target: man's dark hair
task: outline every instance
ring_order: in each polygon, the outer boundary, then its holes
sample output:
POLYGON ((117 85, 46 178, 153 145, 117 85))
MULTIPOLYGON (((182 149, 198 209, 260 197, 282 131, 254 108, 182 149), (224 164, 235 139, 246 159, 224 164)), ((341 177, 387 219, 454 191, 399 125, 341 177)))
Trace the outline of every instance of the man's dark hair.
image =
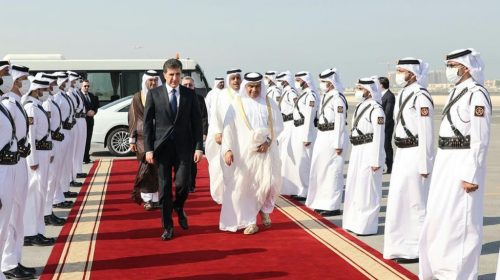
POLYGON ((387 77, 379 77, 379 81, 383 88, 385 89, 389 89, 389 81, 387 77))
POLYGON ((81 82, 84 83, 85 82, 89 83, 91 82, 87 79, 85 79, 81 82))
POLYGON ((177 59, 171 58, 173 59, 169 59, 164 63, 163 68, 163 72, 166 73, 167 71, 167 69, 178 69, 182 70, 182 63, 177 59))

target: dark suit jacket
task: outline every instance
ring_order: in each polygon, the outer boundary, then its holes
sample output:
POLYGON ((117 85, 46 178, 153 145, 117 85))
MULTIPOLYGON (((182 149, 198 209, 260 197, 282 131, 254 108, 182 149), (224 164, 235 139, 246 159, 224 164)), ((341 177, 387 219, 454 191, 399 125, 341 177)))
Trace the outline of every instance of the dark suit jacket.
POLYGON ((85 93, 84 95, 82 91, 81 93, 82 98, 84 101, 84 105, 87 112, 90 110, 92 110, 96 113, 97 113, 99 106, 99 102, 98 97, 93 94, 90 91, 88 94, 90 98, 90 102, 89 103, 85 97, 85 93))
POLYGON ((208 131, 208 116, 207 109, 204 97, 202 95, 198 94, 195 95, 198 97, 198 102, 200 106, 201 113, 202 125, 203 135, 207 135, 208 131))
POLYGON ((200 108, 196 94, 193 90, 179 85, 179 104, 176 116, 173 116, 170 106, 169 96, 165 85, 164 85, 148 91, 144 114, 144 136, 145 152, 153 151, 156 159, 158 156, 158 152, 165 147, 175 149, 180 157, 187 159, 186 156, 192 157, 194 150, 203 150, 202 122, 200 108))
POLYGON ((386 122, 385 131, 393 131, 394 123, 393 115, 394 111, 395 101, 395 97, 393 93, 389 90, 382 96, 382 104, 386 118, 386 122))

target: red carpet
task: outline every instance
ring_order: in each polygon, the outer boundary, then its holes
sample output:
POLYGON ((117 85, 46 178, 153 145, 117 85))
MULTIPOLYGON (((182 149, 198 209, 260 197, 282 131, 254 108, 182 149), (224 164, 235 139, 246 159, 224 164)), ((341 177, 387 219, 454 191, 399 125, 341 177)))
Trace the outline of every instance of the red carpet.
MULTIPOLYGON (((175 238, 170 241, 160 241, 162 231, 159 211, 147 212, 130 200, 130 193, 138 164, 133 160, 116 160, 107 165, 95 163, 82 189, 86 196, 80 195, 58 239, 42 275, 41 279, 236 279, 376 279, 369 269, 356 267, 337 249, 326 246, 319 235, 315 237, 305 231, 300 221, 296 222, 279 210, 272 213, 273 227, 252 236, 245 236, 241 233, 226 233, 218 230, 219 207, 210 199, 206 161, 199 165, 196 193, 190 195, 185 209, 189 219, 190 229, 185 231, 180 228, 175 217, 175 238), (104 197, 104 204, 99 200, 104 197), (105 177, 109 171, 111 176, 105 177)), ((375 259, 386 269, 394 272, 396 276, 391 279, 417 279, 414 275, 392 262, 380 261, 380 254, 316 215, 317 220, 329 225, 327 231, 343 232, 339 235, 356 243, 368 258, 375 259)), ((313 214, 292 206, 303 214, 313 214)))

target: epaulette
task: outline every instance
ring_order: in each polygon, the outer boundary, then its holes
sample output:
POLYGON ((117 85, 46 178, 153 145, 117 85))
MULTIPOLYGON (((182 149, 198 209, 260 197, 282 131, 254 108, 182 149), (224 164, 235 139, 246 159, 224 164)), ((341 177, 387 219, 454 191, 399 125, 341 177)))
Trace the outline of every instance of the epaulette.
POLYGON ((417 97, 422 96, 423 96, 429 100, 429 101, 432 105, 434 108, 434 104, 430 94, 427 89, 422 87, 423 88, 419 88, 419 91, 416 92, 415 97, 413 101, 413 108, 415 108, 415 105, 417 97))
POLYGON ((469 105, 471 104, 472 100, 472 98, 475 93, 482 94, 488 103, 490 107, 490 109, 492 109, 492 105, 489 93, 487 89, 482 85, 478 83, 475 83, 475 86, 474 86, 470 88, 471 94, 469 100, 469 105))

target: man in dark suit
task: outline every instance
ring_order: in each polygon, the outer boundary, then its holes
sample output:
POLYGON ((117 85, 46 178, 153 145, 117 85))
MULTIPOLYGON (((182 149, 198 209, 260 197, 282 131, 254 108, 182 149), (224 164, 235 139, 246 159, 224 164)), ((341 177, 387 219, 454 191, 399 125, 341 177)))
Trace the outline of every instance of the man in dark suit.
POLYGON ((84 103, 86 113, 87 135, 84 155, 83 160, 84 163, 92 163, 89 153, 90 148, 90 144, 93 132, 94 122, 94 115, 98 112, 99 102, 98 97, 93 94, 89 92, 90 84, 88 80, 84 80, 81 85, 80 93, 84 103))
POLYGON ((382 104, 386 118, 385 131, 385 140, 384 147, 386 154, 386 164, 387 168, 386 173, 388 174, 392 173, 393 157, 392 136, 394 128, 394 122, 393 115, 395 103, 395 98, 394 94, 390 91, 389 86, 389 80, 385 77, 380 77, 379 80, 382 87, 382 104))
POLYGON ((178 222, 183 229, 188 229, 188 221, 184 209, 184 204, 188 196, 191 179, 191 169, 193 161, 198 163, 202 158, 203 152, 202 125, 200 109, 195 91, 180 85, 181 80, 182 64, 178 59, 169 59, 164 63, 163 72, 166 85, 150 90, 147 95, 144 116, 144 140, 146 156, 146 161, 150 164, 157 163, 159 175, 159 193, 164 231, 161 237, 163 241, 173 239, 173 230, 172 211, 175 210, 178 216, 178 222), (175 187, 175 200, 173 200, 172 189, 172 168, 174 169, 175 187))
MULTIPOLYGON (((197 93, 196 95, 198 99, 198 102, 200 106, 202 122, 203 140, 204 141, 206 141, 206 138, 208 130, 208 115, 204 97, 201 95, 197 93)), ((184 76, 182 79, 182 85, 193 90, 195 90, 195 83, 193 78, 189 76, 184 76)), ((193 162, 192 169, 192 183, 189 190, 191 192, 195 192, 195 181, 197 174, 197 164, 193 162)))

